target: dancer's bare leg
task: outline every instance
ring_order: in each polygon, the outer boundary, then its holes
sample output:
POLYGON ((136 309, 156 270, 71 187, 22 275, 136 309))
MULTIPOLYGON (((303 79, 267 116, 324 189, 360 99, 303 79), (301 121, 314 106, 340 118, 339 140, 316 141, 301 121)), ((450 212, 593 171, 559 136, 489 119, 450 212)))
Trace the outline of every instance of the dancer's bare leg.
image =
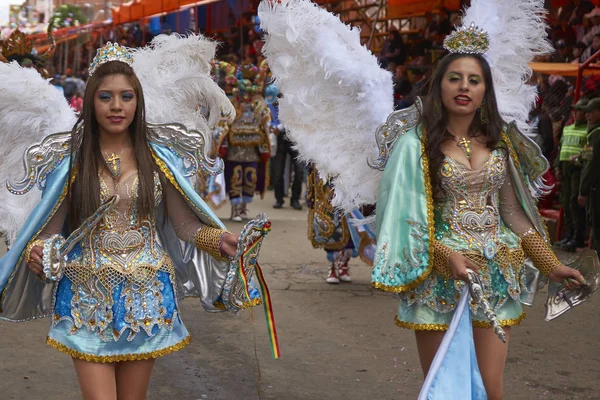
POLYGON ((80 386, 83 400, 117 400, 117 394, 115 368, 115 363, 95 363, 73 358, 74 365, 80 386))

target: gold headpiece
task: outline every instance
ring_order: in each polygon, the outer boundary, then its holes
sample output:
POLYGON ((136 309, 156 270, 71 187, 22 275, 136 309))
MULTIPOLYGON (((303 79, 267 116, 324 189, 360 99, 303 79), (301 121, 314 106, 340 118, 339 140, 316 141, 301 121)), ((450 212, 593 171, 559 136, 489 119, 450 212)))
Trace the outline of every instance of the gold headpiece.
POLYGON ((489 35, 473 23, 468 27, 464 26, 459 28, 446 37, 443 44, 444 48, 451 53, 466 54, 484 54, 489 48, 489 35))
POLYGON ((17 29, 13 31, 6 41, 2 42, 1 48, 0 61, 6 63, 15 60, 22 66, 34 66, 43 77, 48 77, 48 72, 44 67, 45 63, 54 55, 55 47, 55 41, 52 33, 53 27, 49 24, 48 31, 48 39, 47 50, 43 53, 37 55, 33 39, 17 29))
POLYGON ((22 32, 17 28, 8 38, 7 40, 2 43, 2 55, 7 59, 11 58, 15 56, 23 56, 32 54, 33 50, 33 41, 29 38, 22 32))
POLYGON ((133 64, 133 58, 128 49, 116 43, 107 42, 105 46, 98 49, 92 63, 89 68, 89 76, 92 76, 99 66, 110 61, 118 61, 123 62, 129 65, 133 64))

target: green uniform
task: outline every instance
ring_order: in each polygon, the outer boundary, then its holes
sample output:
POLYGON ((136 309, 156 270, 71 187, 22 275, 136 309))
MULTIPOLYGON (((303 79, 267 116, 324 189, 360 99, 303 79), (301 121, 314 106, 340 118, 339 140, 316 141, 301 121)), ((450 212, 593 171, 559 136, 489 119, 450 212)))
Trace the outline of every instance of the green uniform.
POLYGON ((592 225, 593 246, 596 251, 600 251, 600 194, 598 190, 600 187, 600 123, 590 127, 587 144, 582 152, 582 159, 584 163, 580 186, 580 195, 588 197, 588 212, 592 225))
POLYGON ((585 209, 577 203, 578 198, 582 166, 579 160, 573 162, 572 158, 580 155, 586 144, 588 135, 587 122, 577 123, 567 126, 563 129, 563 133, 560 144, 560 150, 558 159, 561 172, 561 185, 560 200, 568 233, 568 240, 574 240, 581 245, 584 239, 586 224, 585 209))

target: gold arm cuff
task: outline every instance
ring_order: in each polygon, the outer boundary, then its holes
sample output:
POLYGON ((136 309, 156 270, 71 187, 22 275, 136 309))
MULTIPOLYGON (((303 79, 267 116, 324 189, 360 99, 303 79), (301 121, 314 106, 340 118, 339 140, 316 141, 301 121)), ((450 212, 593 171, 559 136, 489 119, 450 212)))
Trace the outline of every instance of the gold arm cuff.
POLYGON ((37 246, 39 246, 43 247, 45 241, 40 239, 38 239, 29 243, 26 248, 24 252, 26 263, 28 263, 31 261, 30 257, 32 249, 37 246))
POLYGON ((561 263, 538 232, 529 230, 521 236, 521 244, 524 252, 533 262, 537 269, 543 274, 547 276, 550 273, 557 267, 561 265, 561 263))
POLYGON ((447 280, 452 278, 452 274, 449 265, 449 258, 453 251, 448 247, 435 239, 433 242, 434 249, 433 254, 433 269, 445 279, 447 280))
POLYGON ((227 231, 220 229, 207 226, 202 226, 197 232, 195 236, 195 244, 198 249, 206 252, 212 257, 218 260, 223 261, 229 258, 221 253, 221 241, 223 236, 227 231))

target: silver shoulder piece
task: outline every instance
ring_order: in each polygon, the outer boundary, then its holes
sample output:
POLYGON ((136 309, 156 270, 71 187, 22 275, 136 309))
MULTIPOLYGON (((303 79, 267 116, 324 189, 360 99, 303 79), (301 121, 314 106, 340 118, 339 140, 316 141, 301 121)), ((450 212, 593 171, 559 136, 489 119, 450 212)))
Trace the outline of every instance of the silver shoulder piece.
POLYGON ((379 150, 379 157, 374 160, 369 160, 368 163, 371 168, 383 171, 386 165, 387 161, 395 143, 398 138, 417 124, 422 108, 421 100, 417 97, 414 104, 408 108, 392 112, 387 118, 386 122, 379 126, 375 134, 377 143, 379 150))
POLYGON ((541 150, 535 141, 534 141, 518 129, 516 124, 514 121, 506 125, 506 133, 514 148, 517 153, 519 161, 525 172, 531 181, 537 181, 550 167, 548 160, 543 155, 541 150))
POLYGON ((7 189, 12 193, 18 195, 22 195, 29 192, 36 184, 40 190, 44 190, 46 178, 48 174, 55 170, 65 157, 69 156, 71 151, 71 132, 64 132, 49 135, 43 139, 41 143, 30 146, 26 151, 24 157, 24 163, 26 174, 24 178, 15 182, 7 182, 7 189))
POLYGON ((148 140, 152 143, 164 146, 170 149, 173 153, 182 158, 188 163, 186 175, 188 177, 195 175, 200 168, 205 174, 216 175, 220 174, 223 168, 223 164, 222 160, 218 158, 212 159, 207 154, 208 150, 206 138, 201 132, 194 130, 189 130, 183 125, 175 123, 161 124, 152 124, 148 123, 149 133, 148 140))

